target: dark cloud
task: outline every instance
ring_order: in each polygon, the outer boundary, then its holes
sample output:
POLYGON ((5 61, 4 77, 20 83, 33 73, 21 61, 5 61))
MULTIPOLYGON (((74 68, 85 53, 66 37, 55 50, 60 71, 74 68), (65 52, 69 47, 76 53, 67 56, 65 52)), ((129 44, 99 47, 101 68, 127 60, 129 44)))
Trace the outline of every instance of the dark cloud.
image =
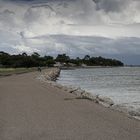
POLYGON ((5 0, 5 1, 18 2, 26 2, 37 1, 35 0, 5 0))
POLYGON ((15 13, 14 12, 7 9, 4 10, 4 11, 0 13, 0 15, 3 15, 4 13, 4 16, 9 15, 14 15, 15 13))
POLYGON ((104 10, 106 12, 120 12, 125 9, 126 9, 126 8, 129 4, 130 0, 93 0, 96 4, 97 11, 98 10, 104 10))

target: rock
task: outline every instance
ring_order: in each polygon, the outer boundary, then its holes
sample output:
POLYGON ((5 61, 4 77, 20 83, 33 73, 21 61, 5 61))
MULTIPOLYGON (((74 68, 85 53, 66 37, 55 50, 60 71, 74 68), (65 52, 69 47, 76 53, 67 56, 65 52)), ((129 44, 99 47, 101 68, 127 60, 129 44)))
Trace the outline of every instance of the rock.
POLYGON ((73 92, 74 94, 78 96, 82 96, 82 95, 85 91, 79 88, 73 92))
POLYGON ((116 104, 117 105, 113 104, 115 105, 111 106, 111 108, 120 112, 124 112, 124 113, 128 114, 128 110, 125 106, 116 104))
POLYGON ((91 93, 85 92, 83 94, 84 98, 86 98, 90 100, 96 102, 94 103, 99 103, 98 99, 98 95, 92 95, 91 93))
POLYGON ((58 84, 57 84, 54 86, 60 89, 64 88, 63 87, 62 85, 58 84))
POLYGON ((129 115, 133 116, 137 116, 140 117, 140 112, 134 111, 136 110, 130 110, 132 111, 128 111, 129 115))
POLYGON ((86 95, 92 100, 97 100, 97 95, 93 95, 89 93, 86 95))
POLYGON ((45 72, 44 75, 45 79, 48 81, 56 81, 58 76, 60 75, 60 69, 58 68, 52 68, 52 70, 51 68, 49 72, 45 72))
POLYGON ((69 94, 70 93, 76 92, 81 88, 69 88, 68 92, 69 90, 69 94))
POLYGON ((64 85, 62 89, 65 91, 68 91, 68 88, 65 86, 64 85))
POLYGON ((111 99, 106 97, 98 96, 97 98, 99 102, 100 103, 104 105, 105 106, 110 106, 114 105, 114 103, 111 99))

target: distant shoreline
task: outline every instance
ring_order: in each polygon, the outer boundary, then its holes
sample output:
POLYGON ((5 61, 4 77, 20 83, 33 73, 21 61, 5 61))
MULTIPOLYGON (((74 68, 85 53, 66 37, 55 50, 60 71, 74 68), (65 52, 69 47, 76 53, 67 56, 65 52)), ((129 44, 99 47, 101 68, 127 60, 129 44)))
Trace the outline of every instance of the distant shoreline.
POLYGON ((64 66, 65 67, 60 67, 61 70, 68 70, 81 69, 86 69, 90 68, 88 69, 92 68, 90 69, 95 68, 113 68, 122 67, 126 67, 124 66, 86 66, 82 67, 82 66, 68 67, 64 66))

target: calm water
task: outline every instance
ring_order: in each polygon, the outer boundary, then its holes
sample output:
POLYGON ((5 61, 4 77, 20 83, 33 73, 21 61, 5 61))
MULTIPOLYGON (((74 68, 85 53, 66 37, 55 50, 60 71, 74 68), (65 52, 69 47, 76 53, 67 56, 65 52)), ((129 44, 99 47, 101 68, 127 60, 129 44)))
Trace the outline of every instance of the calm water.
POLYGON ((57 82, 63 85, 68 85, 76 87, 80 87, 93 94, 101 95, 107 97, 109 97, 117 104, 133 108, 140 111, 140 67, 120 67, 118 68, 100 68, 86 69, 66 70, 62 70, 59 78, 57 82))

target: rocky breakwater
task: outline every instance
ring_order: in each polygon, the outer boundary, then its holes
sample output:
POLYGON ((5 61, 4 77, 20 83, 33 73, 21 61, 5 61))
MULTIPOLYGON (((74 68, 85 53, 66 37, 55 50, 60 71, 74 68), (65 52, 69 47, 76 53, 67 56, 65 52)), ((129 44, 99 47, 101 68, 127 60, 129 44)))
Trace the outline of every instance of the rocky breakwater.
POLYGON ((101 104, 107 107, 110 107, 114 105, 114 103, 110 98, 104 97, 97 95, 92 94, 80 88, 76 88, 70 87, 72 88, 68 87, 63 87, 63 91, 64 90, 68 92, 76 95, 77 97, 75 98, 80 99, 87 99, 96 103, 101 104))
POLYGON ((39 74, 37 77, 37 79, 41 81, 42 82, 46 82, 51 84, 55 84, 55 82, 57 79, 58 76, 59 78, 60 72, 61 70, 58 68, 48 68, 44 70, 40 73, 39 74))
POLYGON ((106 107, 110 108, 114 110, 118 110, 119 112, 123 112, 128 115, 138 119, 140 119, 140 115, 139 112, 134 111, 130 110, 127 109, 121 106, 115 104, 110 98, 99 95, 95 95, 88 92, 84 90, 79 87, 78 88, 76 87, 64 86, 57 83, 56 81, 60 74, 61 70, 58 68, 49 68, 51 69, 47 69, 42 73, 40 75, 37 79, 41 80, 40 81, 49 83, 51 86, 56 87, 68 93, 73 94, 75 95, 75 99, 86 99, 94 102, 98 104, 100 104, 106 107))
POLYGON ((61 89, 69 93, 76 95, 75 99, 86 99, 94 102, 98 104, 100 104, 108 108, 119 111, 120 112, 122 112, 126 114, 130 117, 132 117, 138 120, 140 120, 140 110, 130 110, 130 108, 126 109, 128 108, 118 105, 116 105, 113 101, 113 100, 107 97, 106 97, 99 95, 92 94, 80 88, 70 87, 63 86, 58 84, 55 84, 56 87, 61 89))
POLYGON ((50 83, 49 84, 69 93, 76 95, 76 97, 74 98, 79 99, 87 99, 96 103, 101 104, 107 107, 110 107, 114 105, 114 103, 110 98, 104 97, 98 95, 94 95, 88 92, 87 92, 79 87, 77 89, 76 87, 64 86, 57 83, 56 81, 60 74, 61 70, 58 68, 49 68, 51 69, 47 69, 37 78, 44 82, 50 83))
POLYGON ((56 81, 57 80, 57 76, 58 78, 60 74, 60 69, 58 68, 53 68, 49 70, 44 73, 44 76, 47 81, 56 81))

